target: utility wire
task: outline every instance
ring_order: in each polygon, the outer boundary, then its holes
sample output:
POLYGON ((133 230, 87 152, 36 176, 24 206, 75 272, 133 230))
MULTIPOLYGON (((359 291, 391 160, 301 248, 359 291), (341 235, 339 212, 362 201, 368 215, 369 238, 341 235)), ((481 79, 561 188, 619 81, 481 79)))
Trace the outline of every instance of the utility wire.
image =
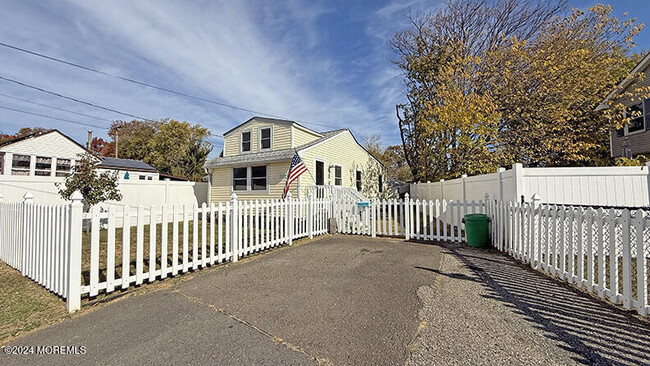
POLYGON ((90 124, 61 118, 51 116, 33 112, 31 112, 14 108, 4 106, 0 105, 0 109, 3 109, 12 111, 20 113, 43 117, 74 124, 103 129, 109 130, 108 129, 108 127, 90 124))
MULTIPOLYGON (((44 104, 36 102, 30 101, 26 99, 15 97, 1 93, 0 92, 0 96, 1 96, 25 102, 41 106, 58 110, 79 115, 109 122, 113 122, 112 120, 106 119, 99 117, 86 114, 65 109, 44 104)), ((143 120, 151 122, 156 122, 151 120, 135 116, 128 114, 122 113, 118 111, 117 113, 123 114, 137 118, 143 120)), ((103 126, 89 125, 87 126, 98 127, 104 129, 110 129, 103 126)), ((22 83, 20 84, 29 87, 33 87, 27 84, 22 83)), ((90 105, 97 108, 102 108, 101 106, 97 106, 90 104, 90 105)), ((212 134, 217 138, 222 138, 221 136, 212 134)), ((65 120, 65 121, 73 123, 78 123, 73 121, 65 120)), ((79 101, 72 99, 72 100, 82 103, 84 101, 79 101)), ((0 76, 0 79, 7 79, 0 76)), ((58 96, 58 93, 51 92, 58 96)), ((4 107, 4 109, 9 109, 9 107, 4 107)), ((38 90, 41 88, 34 87, 38 90)), ((39 113, 34 115, 40 115, 39 113)), ((43 90, 45 92, 49 92, 44 90, 43 90)), ((109 109, 112 111, 114 109, 109 109)), ((30 112, 29 112, 31 114, 35 114, 30 112)))
POLYGON ((148 121, 152 121, 146 118, 135 115, 99 105, 72 97, 61 94, 47 90, 28 84, 15 80, 1 76, 0 75, 0 79, 42 92, 79 103, 87 105, 96 108, 102 109, 111 112, 138 119, 148 121))
MULTIPOLYGON (((167 88, 154 85, 144 82, 101 71, 90 67, 67 61, 51 56, 46 55, 38 52, 32 51, 2 42, 0 42, 0 46, 1 46, 53 61, 92 72, 124 81, 170 93, 221 106, 233 109, 270 117, 289 120, 289 118, 254 110, 225 103, 177 91, 167 88)), ((336 128, 332 126, 312 122, 302 121, 296 121, 306 124, 330 128, 336 128)))
POLYGON ((78 115, 95 119, 110 122, 114 121, 107 119, 74 111, 61 108, 53 106, 32 101, 25 99, 4 94, 0 92, 0 96, 20 101, 40 106, 57 110, 78 115))

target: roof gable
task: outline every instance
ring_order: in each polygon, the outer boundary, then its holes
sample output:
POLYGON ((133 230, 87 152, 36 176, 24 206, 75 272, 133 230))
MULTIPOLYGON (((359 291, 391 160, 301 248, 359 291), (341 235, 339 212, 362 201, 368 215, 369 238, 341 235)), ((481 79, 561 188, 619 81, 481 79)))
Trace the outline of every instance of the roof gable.
POLYGON ((55 129, 38 132, 6 141, 0 144, 0 151, 6 151, 21 154, 36 155, 55 156, 61 158, 75 158, 77 154, 81 154, 90 152, 85 147, 66 135, 55 129))
POLYGON ((620 82, 615 89, 610 92, 607 96, 596 108, 597 111, 605 109, 609 107, 607 103, 611 100, 614 99, 623 92, 630 86, 634 84, 636 75, 641 72, 647 73, 647 71, 650 66, 650 51, 645 56, 628 74, 625 79, 620 82))
POLYGON ((223 135, 224 137, 241 128, 245 127, 245 126, 254 122, 259 122, 271 124, 291 126, 295 126, 307 131, 313 133, 317 135, 322 135, 318 132, 303 126, 298 123, 294 121, 281 119, 270 118, 264 117, 254 116, 246 121, 234 127, 227 131, 223 135))

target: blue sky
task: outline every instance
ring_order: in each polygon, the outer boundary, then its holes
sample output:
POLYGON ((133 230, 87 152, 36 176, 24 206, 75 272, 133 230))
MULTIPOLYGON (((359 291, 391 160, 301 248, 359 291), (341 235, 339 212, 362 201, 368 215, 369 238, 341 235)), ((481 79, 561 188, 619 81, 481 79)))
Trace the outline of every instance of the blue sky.
MULTIPOLYGON (((347 127, 360 139, 366 134, 381 134, 384 145, 400 143, 394 105, 402 102, 404 89, 399 71, 389 62, 393 56, 386 42, 394 32, 406 26, 408 15, 436 9, 443 1, 317 1, 299 0, 277 1, 22 1, 2 0, 0 16, 0 41, 92 67, 107 72, 241 107, 299 121, 316 131, 347 127)), ((204 125, 213 132, 214 155, 220 152, 223 132, 251 117, 254 113, 239 111, 189 99, 87 72, 0 47, 0 75, 132 114, 152 119, 168 117, 204 125)), ((0 109, 0 132, 13 133, 22 126, 57 128, 79 141, 86 141, 86 127, 0 109)), ((61 99, 0 80, 0 93, 112 120, 130 118, 61 99)), ((111 123, 28 104, 0 96, 0 106, 14 108, 107 127, 111 123)), ((613 3, 617 15, 627 11, 644 23, 650 23, 650 9, 640 0, 613 3)), ((650 30, 644 30, 637 39, 638 49, 650 49, 650 30)), ((592 1, 572 1, 570 5, 584 8, 596 3, 592 1)), ((106 129, 91 128, 96 136, 106 137, 106 129)))

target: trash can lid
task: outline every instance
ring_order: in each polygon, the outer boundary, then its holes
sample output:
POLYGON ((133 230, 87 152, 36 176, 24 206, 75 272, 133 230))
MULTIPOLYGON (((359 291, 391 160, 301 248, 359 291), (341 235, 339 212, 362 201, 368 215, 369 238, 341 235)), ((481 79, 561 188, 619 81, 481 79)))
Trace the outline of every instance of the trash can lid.
POLYGON ((483 214, 468 214, 464 216, 463 219, 467 221, 485 221, 489 219, 487 215, 483 214))

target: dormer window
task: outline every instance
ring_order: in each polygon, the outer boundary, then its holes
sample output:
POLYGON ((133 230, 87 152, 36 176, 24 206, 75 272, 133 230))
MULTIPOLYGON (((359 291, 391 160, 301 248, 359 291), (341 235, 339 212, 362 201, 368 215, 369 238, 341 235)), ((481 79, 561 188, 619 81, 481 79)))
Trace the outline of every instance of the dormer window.
POLYGON ((244 152, 250 152, 251 150, 251 132, 249 131, 245 131, 241 133, 241 151, 244 152))
POLYGON ((271 149, 271 127, 260 128, 260 150, 266 150, 271 149))
POLYGON ((628 107, 627 113, 627 117, 631 119, 627 127, 628 131, 626 132, 630 133, 646 129, 645 128, 644 121, 644 116, 643 103, 639 103, 639 104, 628 107))

